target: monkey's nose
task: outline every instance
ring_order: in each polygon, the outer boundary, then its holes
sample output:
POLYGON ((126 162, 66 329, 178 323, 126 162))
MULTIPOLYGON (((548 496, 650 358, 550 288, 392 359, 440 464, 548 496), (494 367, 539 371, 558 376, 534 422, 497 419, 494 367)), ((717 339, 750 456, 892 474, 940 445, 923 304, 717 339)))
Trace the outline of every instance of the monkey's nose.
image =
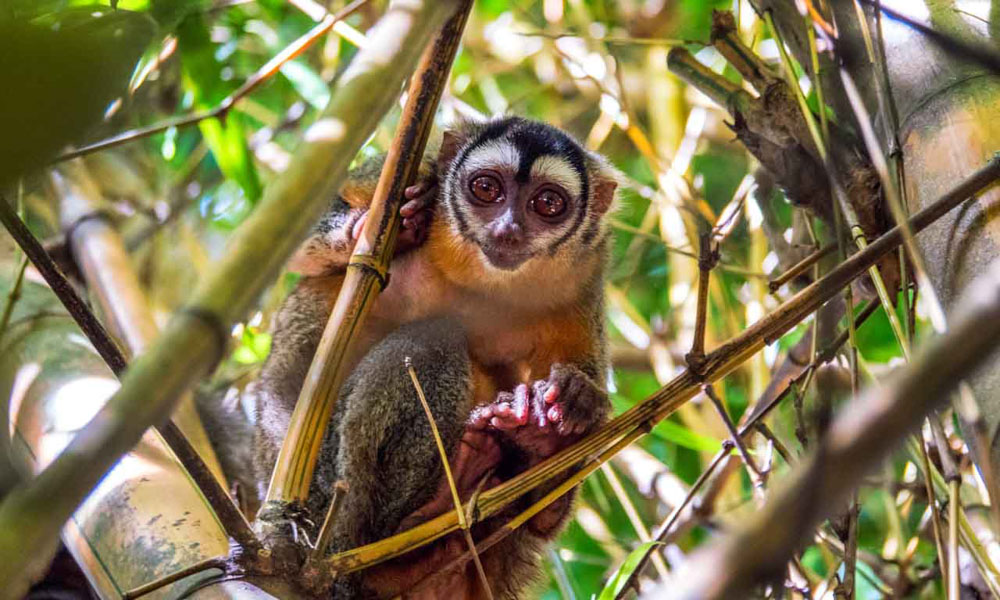
POLYGON ((515 222, 508 221, 498 225, 492 229, 492 236, 495 243, 505 246, 515 246, 521 244, 524 239, 523 228, 515 222))

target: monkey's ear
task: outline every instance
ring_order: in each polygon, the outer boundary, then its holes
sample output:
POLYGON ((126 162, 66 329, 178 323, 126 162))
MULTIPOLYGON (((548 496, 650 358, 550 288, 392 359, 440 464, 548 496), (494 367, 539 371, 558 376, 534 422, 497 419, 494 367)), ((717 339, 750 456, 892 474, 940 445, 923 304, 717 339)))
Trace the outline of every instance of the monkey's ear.
POLYGON ((444 130, 443 136, 438 155, 438 165, 439 172, 444 173, 448 168, 458 153, 461 148, 466 142, 466 137, 464 133, 454 130, 444 130))
POLYGON ((607 178, 597 178, 594 184, 593 199, 594 197, 594 207, 597 212, 602 215, 608 212, 614 204, 615 192, 619 183, 614 179, 607 178))

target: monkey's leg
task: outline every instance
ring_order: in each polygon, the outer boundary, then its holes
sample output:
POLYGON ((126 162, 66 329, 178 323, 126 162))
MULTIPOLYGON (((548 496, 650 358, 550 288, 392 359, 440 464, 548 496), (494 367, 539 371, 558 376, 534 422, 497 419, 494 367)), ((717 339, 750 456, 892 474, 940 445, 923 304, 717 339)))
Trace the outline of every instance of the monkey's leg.
POLYGON ((342 411, 339 448, 336 460, 338 478, 346 480, 350 488, 339 511, 336 529, 338 544, 344 549, 372 542, 395 533, 403 519, 433 497, 444 472, 428 421, 404 364, 407 358, 411 359, 449 455, 455 457, 472 399, 471 372, 465 335, 456 321, 436 319, 403 326, 378 343, 359 364, 348 381, 349 393, 339 398, 338 412, 342 411))

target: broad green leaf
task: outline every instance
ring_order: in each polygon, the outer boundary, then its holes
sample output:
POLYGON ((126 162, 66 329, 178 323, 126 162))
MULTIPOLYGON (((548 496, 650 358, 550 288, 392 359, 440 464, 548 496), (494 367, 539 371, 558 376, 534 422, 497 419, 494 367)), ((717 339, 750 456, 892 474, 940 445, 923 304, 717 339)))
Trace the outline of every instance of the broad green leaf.
POLYGON ((622 590, 631 575, 639 565, 646 552, 652 547, 662 543, 652 540, 641 544, 631 552, 602 590, 598 597, 598 600, 614 600, 622 590))
POLYGON ((0 20, 0 38, 3 48, 0 54, 0 138, 0 185, 47 163, 65 146, 83 141, 87 132, 97 124, 110 104, 126 92, 130 74, 156 28, 146 15, 120 10, 113 11, 106 6, 64 10, 31 20, 0 20))

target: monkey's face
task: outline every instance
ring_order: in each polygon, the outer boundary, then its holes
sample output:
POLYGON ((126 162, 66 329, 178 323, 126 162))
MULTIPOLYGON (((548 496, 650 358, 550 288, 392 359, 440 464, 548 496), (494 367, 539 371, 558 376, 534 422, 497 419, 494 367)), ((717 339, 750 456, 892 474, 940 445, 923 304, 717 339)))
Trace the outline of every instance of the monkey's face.
POLYGON ((551 126, 516 118, 506 118, 487 124, 478 134, 462 140, 447 170, 445 200, 452 225, 463 238, 477 245, 486 264, 496 269, 509 272, 518 270, 529 261, 541 257, 553 257, 567 242, 576 238, 586 240, 595 236, 604 208, 595 201, 591 176, 592 161, 581 147, 567 135, 551 126))

